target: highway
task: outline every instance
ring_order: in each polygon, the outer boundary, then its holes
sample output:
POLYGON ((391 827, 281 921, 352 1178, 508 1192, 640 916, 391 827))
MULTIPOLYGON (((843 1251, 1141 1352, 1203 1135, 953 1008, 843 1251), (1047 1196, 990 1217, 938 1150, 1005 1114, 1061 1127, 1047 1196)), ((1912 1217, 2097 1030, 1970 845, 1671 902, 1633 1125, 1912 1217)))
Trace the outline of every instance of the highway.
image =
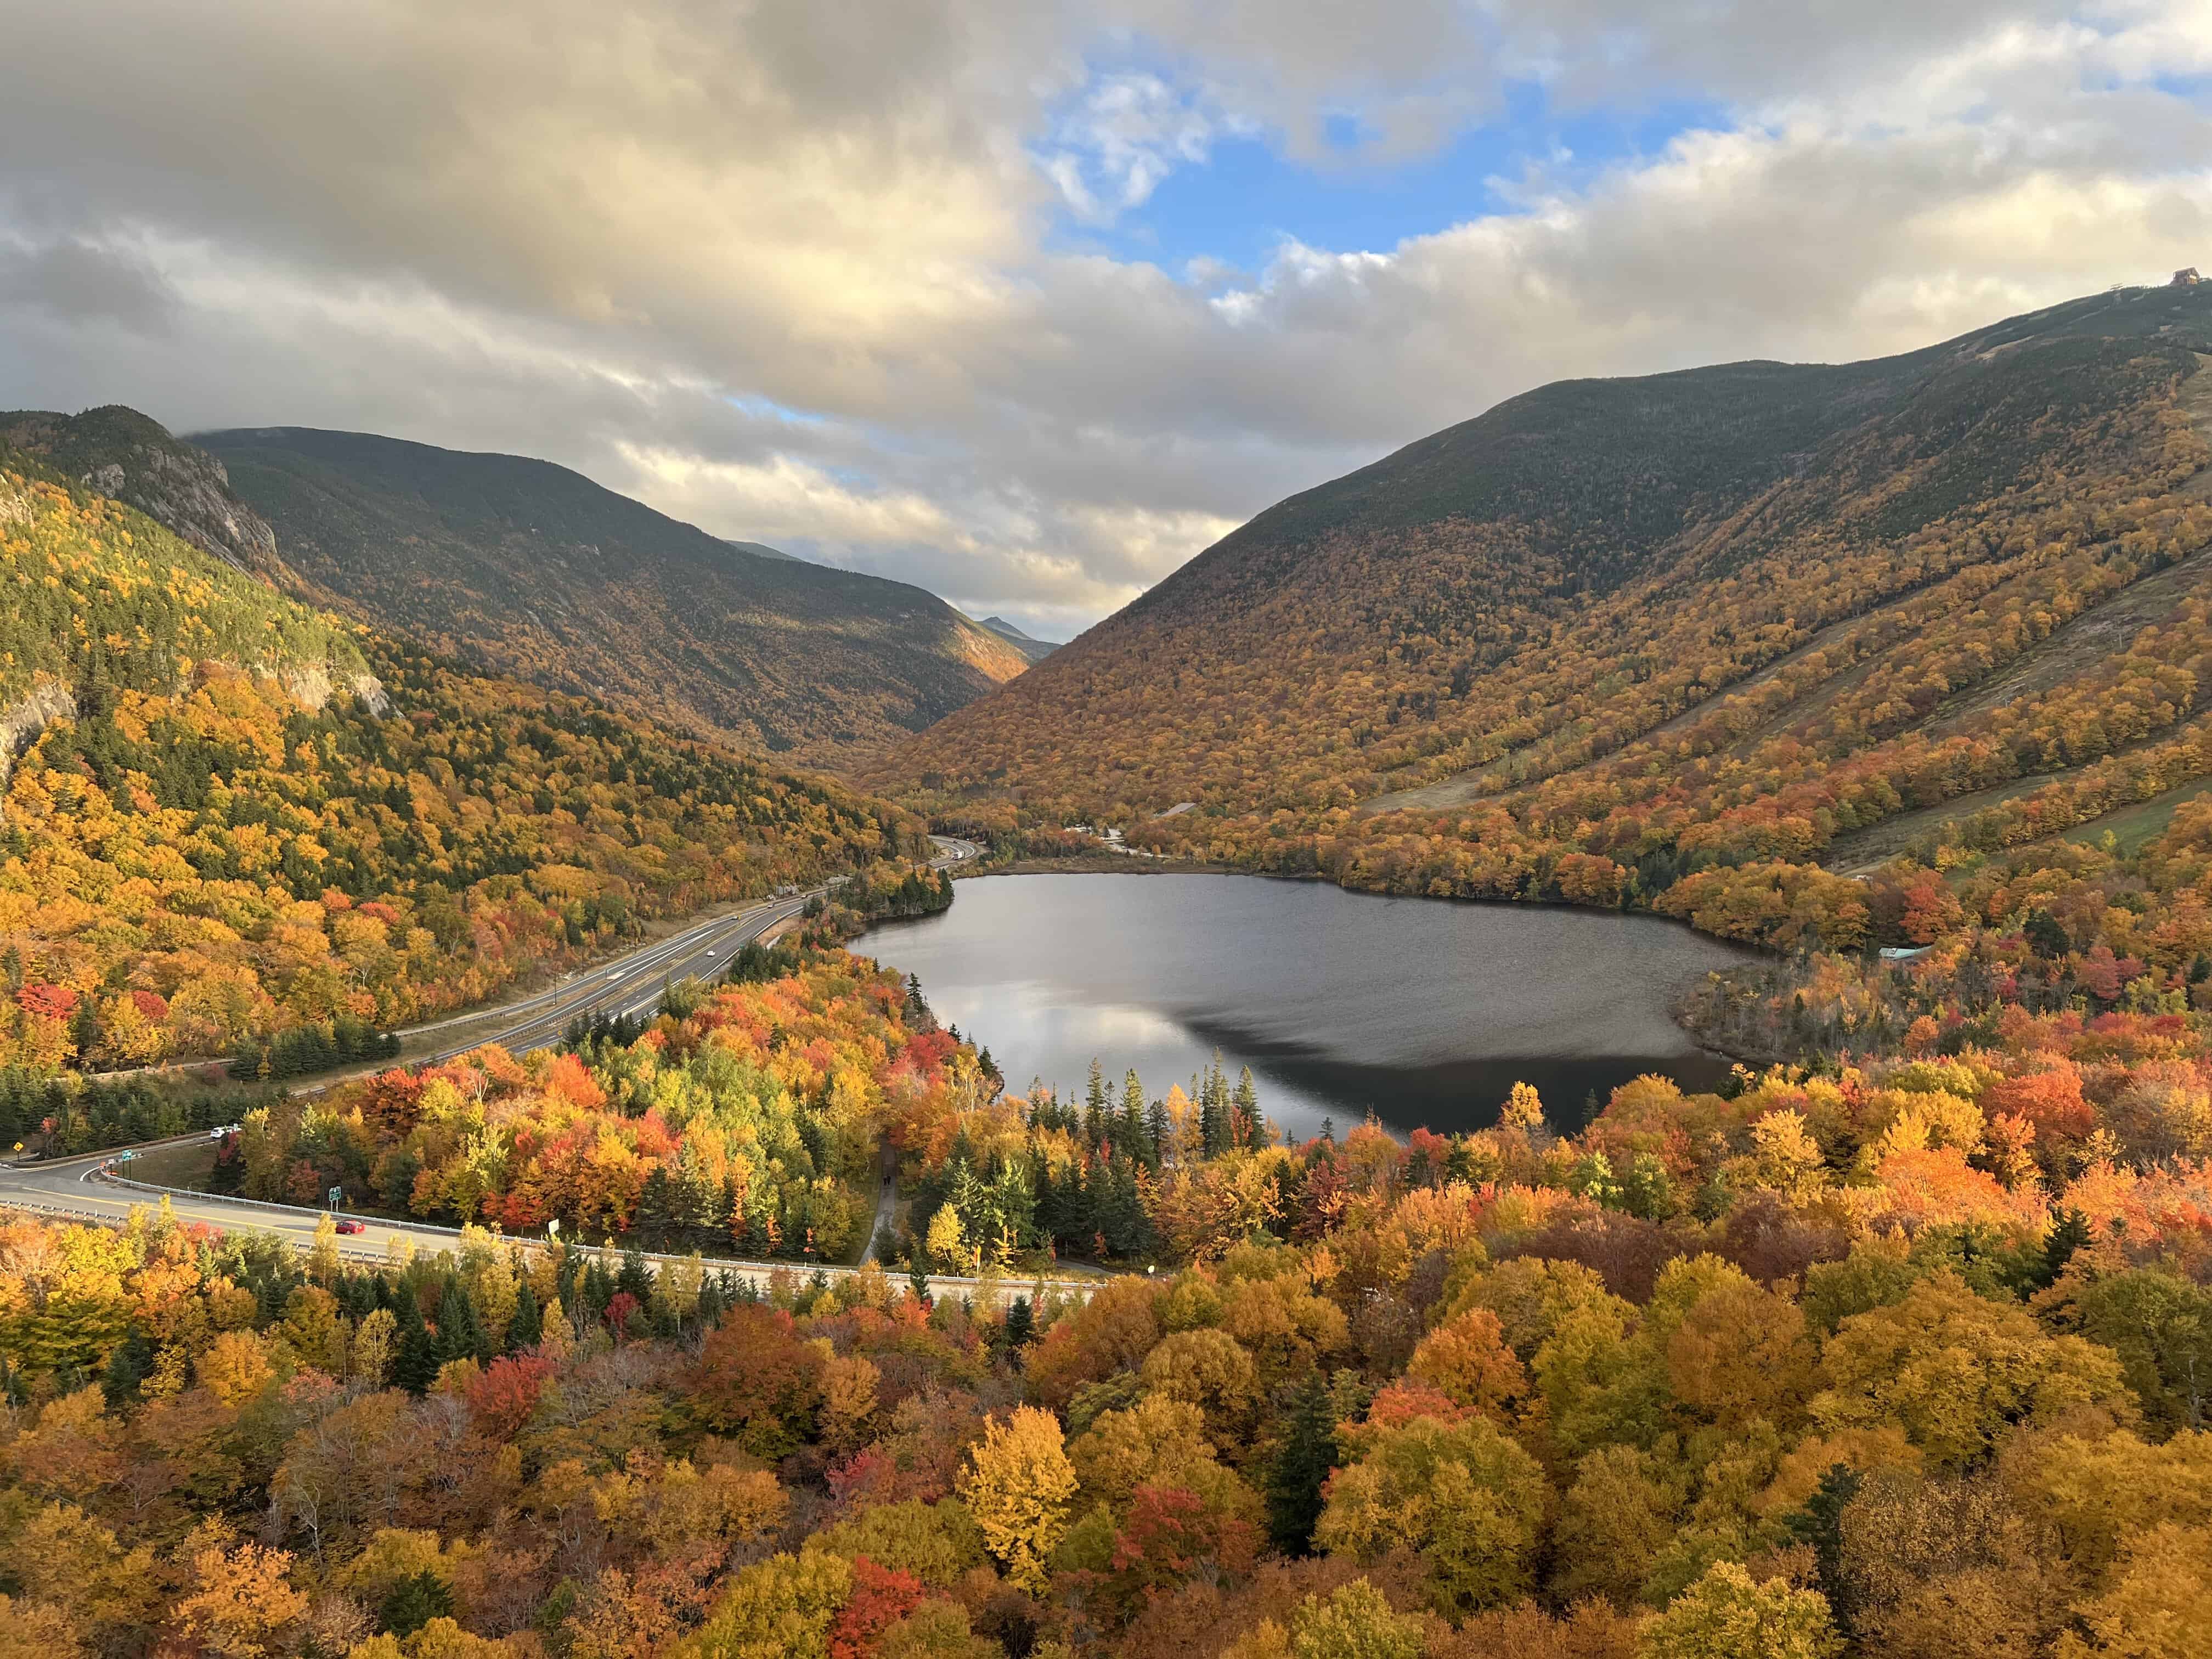
MULTIPOLYGON (((803 913, 807 902, 829 891, 825 885, 701 922, 622 958, 586 970, 564 986, 495 1012, 514 1018, 490 1034, 478 1034, 416 1061, 428 1064, 494 1042, 518 1054, 559 1042, 578 1015, 644 1014, 654 1008, 667 985, 690 976, 707 980, 724 970, 744 945, 803 913)), ((981 849, 975 843, 952 837, 932 836, 940 853, 929 867, 945 870, 977 857, 981 849)), ((403 1036, 489 1018, 477 1012, 399 1032, 403 1036)))
MULTIPOLYGON (((520 1053, 557 1042, 577 1014, 644 1013, 655 1006, 666 984, 691 975, 704 978, 720 971, 744 945, 801 913, 820 888, 701 923, 586 973, 563 988, 501 1009, 461 1018, 472 1021, 507 1020, 461 1044, 412 1063, 428 1063, 493 1042, 520 1053)), ((131 1160, 118 1161, 119 1150, 116 1149, 73 1159, 0 1164, 0 1206, 69 1219, 121 1226, 133 1209, 168 1198, 174 1215, 223 1228, 246 1227, 275 1234, 303 1249, 310 1247, 321 1211, 141 1185, 126 1179, 131 1160)), ((386 1221, 363 1216, 364 1232, 340 1239, 341 1250, 349 1260, 381 1261, 400 1241, 429 1252, 453 1248, 455 1231, 422 1224, 386 1221)), ((715 1261, 712 1263, 763 1285, 771 1272, 811 1272, 804 1264, 715 1261)), ((980 855, 975 843, 933 836, 941 854, 931 867, 950 868, 980 855)), ((890 1170, 886 1164, 876 1216, 878 1226, 888 1221, 896 1198, 890 1170)), ((932 1279, 932 1286, 956 1295, 978 1293, 976 1280, 947 1276, 932 1279)), ((1086 1294, 1097 1281, 1053 1281, 1064 1290, 1086 1294)), ((1018 1293, 1025 1286, 1015 1281, 1000 1287, 1002 1295, 1018 1293)), ((174 1146, 203 1139, 193 1136, 155 1146, 174 1146)), ((854 1270, 829 1267, 833 1279, 854 1270)))

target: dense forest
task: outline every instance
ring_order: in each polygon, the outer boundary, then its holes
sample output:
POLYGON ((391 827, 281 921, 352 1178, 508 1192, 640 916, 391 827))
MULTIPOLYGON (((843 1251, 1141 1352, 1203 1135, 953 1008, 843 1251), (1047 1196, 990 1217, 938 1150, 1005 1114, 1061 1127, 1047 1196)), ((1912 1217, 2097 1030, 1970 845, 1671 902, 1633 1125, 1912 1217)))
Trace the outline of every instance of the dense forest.
POLYGON ((927 848, 921 819, 832 784, 783 773, 580 700, 471 674, 415 647, 301 607, 120 503, 67 482, 26 456, 0 453, 0 571, 14 602, 0 624, 0 723, 5 726, 5 799, 0 803, 0 1066, 119 1067, 178 1056, 238 1054, 312 1026, 336 1050, 356 1025, 386 1029, 477 1002, 536 968, 573 962, 659 919, 869 867, 927 848))
POLYGON ((1492 1130, 1397 1140, 1370 1124, 1284 1145, 1250 1085, 1212 1071, 1161 1096, 1097 1075, 1081 1101, 1003 1090, 981 1052, 936 1027, 920 992, 862 959, 816 949, 667 1010, 644 1031, 518 1060, 496 1051, 254 1114, 236 1152, 251 1184, 407 1171, 411 1208, 532 1229, 556 1211, 610 1229, 658 1204, 756 1243, 889 1136, 914 1215, 888 1266, 833 1282, 799 1266, 758 1287, 697 1258, 652 1273, 644 1258, 467 1228, 450 1251, 348 1265, 328 1225, 310 1254, 144 1212, 125 1231, 0 1222, 0 1654, 461 1656, 1224 1659, 1682 1659, 2198 1655, 2212 1601, 2205 1380, 2212 1372, 2212 1102, 2190 1015, 2016 1007, 1992 1042, 1944 1045, 1934 1018, 1878 1060, 1742 1073, 1718 1095, 1639 1079, 1577 1134, 1555 1133, 1534 1091, 1516 1086, 1492 1130), (1086 1299, 1047 1288, 1059 1249, 1178 1269, 1114 1275, 1086 1299), (929 1299, 916 1269, 995 1274, 998 1291, 929 1299))
POLYGON ((1752 942, 1851 947, 1875 940, 1849 881, 1902 852, 1948 872, 2087 827, 2091 836, 2212 776, 2204 645, 2212 523, 2212 300, 2203 287, 2098 296, 1902 358, 1837 369, 1759 364, 1546 388, 1268 512, 1019 680, 905 745, 871 777, 972 823, 1120 823, 1136 845, 1404 892, 1655 908, 1752 942))
POLYGON ((1088 844, 1066 821, 1121 822, 1135 845, 1405 892, 1648 908, 1770 952, 1694 989, 1686 1018, 1745 1063, 1714 1093, 1641 1077, 1583 1114, 1516 1085, 1487 1129, 1395 1138, 1370 1121, 1286 1140, 1249 1075, 1144 1079, 1102 1059, 1079 1098, 1009 1085, 978 1038, 939 1026, 922 988, 835 945, 862 917, 939 908, 951 882, 911 867, 920 820, 541 692, 488 680, 292 605, 27 462, 0 491, 0 547, 27 596, 0 670, 26 745, 9 785, 0 903, 16 994, 0 1111, 69 1115, 73 1145, 141 1129, 175 1102, 62 1072, 142 1029, 210 1051, 432 1007, 671 909, 808 872, 847 875, 797 935, 743 952, 721 984, 673 986, 653 1018, 577 1025, 561 1048, 397 1068, 305 1098, 260 1091, 216 1153, 218 1187, 458 1225, 452 1248, 364 1262, 143 1212, 125 1230, 0 1220, 0 1659, 2203 1659, 2212 1607, 2212 712, 2203 702, 2212 469, 2203 298, 2136 293, 2081 302, 1905 358, 1817 371, 1770 365, 1547 389, 1282 507, 907 755, 941 822, 1034 856, 1088 844), (900 1200, 866 1269, 831 1279, 866 1245, 886 1168, 900 1200), (759 1282, 714 1257, 787 1261, 759 1282))

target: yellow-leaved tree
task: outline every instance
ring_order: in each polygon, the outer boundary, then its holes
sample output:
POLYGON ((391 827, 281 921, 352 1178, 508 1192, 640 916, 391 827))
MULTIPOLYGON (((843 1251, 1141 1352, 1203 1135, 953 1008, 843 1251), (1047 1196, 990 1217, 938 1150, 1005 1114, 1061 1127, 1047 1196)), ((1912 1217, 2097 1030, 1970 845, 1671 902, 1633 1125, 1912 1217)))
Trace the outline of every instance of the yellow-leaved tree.
POLYGON ((1054 1413, 1030 1407, 1017 1407, 1007 1420, 990 1419, 956 1482, 960 1497, 967 1503, 989 1553, 1001 1563, 1013 1583, 1035 1593, 1047 1583, 1046 1563, 1066 1530, 1069 1502, 1079 1482, 1065 1450, 1061 1426, 1054 1413))

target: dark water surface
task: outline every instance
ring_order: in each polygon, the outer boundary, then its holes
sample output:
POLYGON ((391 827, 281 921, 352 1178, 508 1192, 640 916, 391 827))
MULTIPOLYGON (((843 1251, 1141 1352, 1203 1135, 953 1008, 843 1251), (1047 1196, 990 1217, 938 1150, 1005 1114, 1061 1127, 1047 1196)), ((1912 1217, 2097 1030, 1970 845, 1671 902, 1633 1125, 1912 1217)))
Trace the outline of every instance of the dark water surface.
POLYGON ((1751 960, 1749 954, 1661 920, 1547 908, 1468 904, 1352 894, 1328 884, 1238 876, 1069 874, 963 879, 948 913, 874 929, 854 947, 920 979, 936 1016, 988 1047, 1013 1090, 1036 1078, 1079 1097, 1096 1055, 1117 1091, 1123 1070, 1134 1066, 1152 1096, 1189 1079, 1218 1049, 1230 1072, 1250 1065, 1267 1115, 1304 1135, 1331 1116, 1340 1132, 1372 1109, 1392 1128, 1468 1129, 1490 1123, 1516 1079, 1537 1085, 1555 1122, 1579 1121, 1583 1101, 1645 1071, 1669 1073, 1688 1087, 1711 1087, 1728 1068, 1695 1047, 1667 1012, 1674 996, 1705 973, 1751 960))

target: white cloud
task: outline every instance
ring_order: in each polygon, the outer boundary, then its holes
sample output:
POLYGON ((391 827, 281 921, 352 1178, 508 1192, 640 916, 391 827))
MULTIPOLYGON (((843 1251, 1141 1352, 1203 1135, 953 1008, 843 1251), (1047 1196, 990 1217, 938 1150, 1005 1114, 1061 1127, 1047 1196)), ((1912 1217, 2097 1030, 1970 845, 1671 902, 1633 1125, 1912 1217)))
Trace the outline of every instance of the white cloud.
POLYGON ((842 7, 581 0, 244 0, 193 9, 155 0, 79 0, 11 18, 0 97, 0 402, 137 404, 179 428, 301 422, 549 456, 728 535, 778 542, 936 587, 963 605, 1068 628, 1111 609, 1267 502, 1545 380, 1759 356, 1838 358, 1912 347, 2003 313, 2212 258, 2212 122, 2192 86, 2212 68, 2212 13, 2197 0, 1861 0, 1850 6, 1595 0, 1129 0, 1103 9, 1022 0, 899 0, 842 7), (1561 109, 1706 108, 1704 128, 1599 171, 1546 155, 1504 186, 1505 210, 1371 248, 1287 240, 1257 272, 1200 258, 1176 271, 1060 243, 1063 221, 1127 222, 1175 168, 1202 167, 1226 137, 1255 135, 1321 168, 1419 154, 1502 110, 1512 80, 1539 82, 1561 109))

